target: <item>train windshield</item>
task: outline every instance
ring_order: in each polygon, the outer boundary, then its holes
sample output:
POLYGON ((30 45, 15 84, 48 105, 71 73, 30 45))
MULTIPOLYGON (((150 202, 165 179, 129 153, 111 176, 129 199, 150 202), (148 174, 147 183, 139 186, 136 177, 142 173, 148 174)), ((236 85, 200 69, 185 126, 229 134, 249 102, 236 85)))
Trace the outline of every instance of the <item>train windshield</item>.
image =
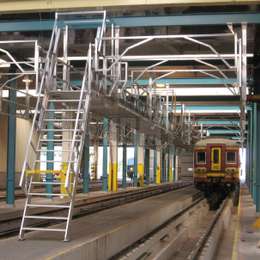
POLYGON ((226 154, 226 159, 228 163, 235 163, 236 161, 236 153, 233 151, 228 151, 226 154))
POLYGON ((197 152, 197 163, 200 164, 205 164, 206 162, 206 153, 201 151, 199 152, 197 152))

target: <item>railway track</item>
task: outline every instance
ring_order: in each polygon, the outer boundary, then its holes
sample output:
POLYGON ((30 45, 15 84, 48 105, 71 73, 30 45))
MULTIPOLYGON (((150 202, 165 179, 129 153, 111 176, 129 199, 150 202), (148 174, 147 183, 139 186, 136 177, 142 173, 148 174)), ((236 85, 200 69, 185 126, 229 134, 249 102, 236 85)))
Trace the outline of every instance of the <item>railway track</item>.
MULTIPOLYGON (((75 201, 74 214, 73 218, 77 218, 100 211, 117 206, 146 198, 167 192, 180 189, 185 188, 192 185, 191 183, 175 183, 173 184, 163 184, 158 186, 154 186, 133 190, 129 190, 123 191, 116 193, 105 194, 104 196, 85 198, 75 201)), ((0 221, 0 238, 5 238, 9 236, 17 234, 19 230, 22 212, 20 212, 7 219, 9 220, 4 219, 0 221)), ((67 212, 63 209, 56 209, 51 208, 44 210, 32 210, 32 215, 44 215, 48 212, 48 215, 55 214, 56 216, 58 211, 60 216, 61 216, 67 212)), ((29 226, 46 226, 56 224, 61 222, 56 222, 52 221, 35 219, 28 222, 29 226)))
MULTIPOLYGON (((223 221, 223 212, 227 213, 227 207, 231 207, 231 199, 228 197, 223 200, 219 208, 214 211, 210 211, 210 206, 207 201, 211 201, 200 194, 196 195, 190 205, 174 216, 166 222, 127 248, 123 250, 111 258, 111 260, 144 259, 157 259, 194 260, 198 259, 203 260, 208 260, 213 259, 215 251, 217 247, 221 232, 217 232, 221 229, 223 232, 223 227, 221 226, 220 219, 223 221)), ((228 218, 225 215, 224 219, 228 218)))

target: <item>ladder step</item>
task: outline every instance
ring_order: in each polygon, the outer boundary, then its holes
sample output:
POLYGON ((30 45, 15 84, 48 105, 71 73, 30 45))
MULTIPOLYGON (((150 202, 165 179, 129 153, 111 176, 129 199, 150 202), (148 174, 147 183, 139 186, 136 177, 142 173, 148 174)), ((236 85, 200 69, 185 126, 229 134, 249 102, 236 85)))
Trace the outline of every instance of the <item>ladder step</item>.
POLYGON ((64 205, 48 204, 27 204, 28 207, 36 207, 51 208, 70 208, 70 206, 68 205, 64 205))
POLYGON ((76 129, 76 130, 72 128, 70 129, 42 129, 39 131, 43 132, 47 131, 45 132, 68 132, 68 131, 72 132, 77 131, 81 131, 81 129, 76 129))
POLYGON ((60 232, 64 232, 67 230, 65 229, 59 229, 49 228, 45 228, 29 227, 23 227, 22 230, 33 231, 45 231, 60 232))
MULTIPOLYGON (((40 142, 72 142, 72 139, 64 139, 66 140, 62 139, 40 139, 40 142)), ((75 142, 79 142, 82 140, 76 139, 75 138, 75 142)))
MULTIPOLYGON (((77 99, 50 99, 52 100, 48 100, 48 102, 77 102, 77 103, 81 100, 77 99)), ((85 102, 85 99, 83 99, 82 102, 85 102)))
MULTIPOLYGON (((47 109, 44 111, 49 112, 54 112, 58 113, 69 112, 77 112, 79 111, 76 109, 47 109)), ((78 112, 82 113, 84 113, 84 110, 81 110, 78 112)))
MULTIPOLYGON (((65 162, 61 160, 62 161, 50 160, 35 160, 35 162, 46 163, 50 163, 48 162, 53 163, 61 163, 65 162)), ((76 163, 78 161, 66 161, 66 163, 70 163, 68 162, 72 163, 76 163)))
POLYGON ((37 185, 63 185, 66 183, 58 182, 31 182, 32 184, 37 185))
POLYGON ((63 152, 61 153, 69 152, 67 153, 72 152, 74 151, 70 150, 64 150, 60 151, 56 150, 46 150, 38 149, 35 151, 40 152, 51 152, 58 153, 63 152))
POLYGON ((33 193, 28 193, 28 195, 35 196, 68 196, 70 195, 66 193, 62 194, 64 193, 37 193, 31 192, 33 193))
MULTIPOLYGON (((54 119, 45 119, 42 121, 49 122, 74 122, 77 120, 75 119, 65 119, 67 118, 61 119, 56 119, 58 118, 54 119)), ((78 119, 78 121, 84 121, 84 119, 78 119)))
POLYGON ((53 220, 51 219, 56 220, 67 220, 67 217, 63 217, 47 216, 42 216, 32 215, 28 215, 24 217, 27 219, 48 219, 53 220))

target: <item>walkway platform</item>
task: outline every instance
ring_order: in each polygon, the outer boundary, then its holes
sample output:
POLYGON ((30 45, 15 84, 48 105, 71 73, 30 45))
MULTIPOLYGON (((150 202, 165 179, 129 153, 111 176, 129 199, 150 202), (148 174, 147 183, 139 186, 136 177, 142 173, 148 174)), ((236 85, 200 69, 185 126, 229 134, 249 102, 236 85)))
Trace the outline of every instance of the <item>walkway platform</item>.
MULTIPOLYGON (((79 218, 72 221, 71 228, 71 242, 62 242, 63 234, 48 232, 32 232, 25 235, 25 241, 18 241, 16 237, 0 240, 0 246, 1 258, 10 260, 17 259, 23 260, 46 259, 108 259, 117 253, 145 235, 188 206, 192 200, 192 195, 198 194, 198 190, 192 187, 187 187, 180 190, 173 191, 109 209, 79 218)), ((54 227, 61 227, 62 224, 53 226, 54 227)))
POLYGON ((220 243, 216 258, 216 260, 260 260, 260 218, 257 216, 255 206, 252 199, 251 195, 245 185, 242 185, 240 191, 240 201, 238 209, 234 213, 231 219, 229 228, 226 230, 221 243, 220 243))

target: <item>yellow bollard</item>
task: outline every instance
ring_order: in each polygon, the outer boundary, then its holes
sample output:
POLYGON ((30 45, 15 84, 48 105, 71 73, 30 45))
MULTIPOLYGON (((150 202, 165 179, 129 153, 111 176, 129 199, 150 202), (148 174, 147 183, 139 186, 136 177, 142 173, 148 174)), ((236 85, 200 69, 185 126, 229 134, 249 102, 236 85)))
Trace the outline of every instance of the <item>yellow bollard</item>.
POLYGON ((159 166, 157 166, 156 173, 156 184, 160 184, 161 182, 161 171, 159 166))
MULTIPOLYGON (((65 188, 66 172, 67 174, 68 165, 65 161, 64 163, 63 161, 59 177, 60 179, 61 184, 60 187, 60 193, 63 194, 68 194, 67 189, 65 188)), ((72 186, 73 184, 72 182, 73 178, 72 180, 73 175, 72 177, 73 174, 71 172, 70 177, 70 186, 69 191, 71 194, 72 190, 72 186)))
POLYGON ((118 190, 118 186, 117 177, 118 167, 117 163, 113 163, 112 165, 110 162, 109 168, 108 185, 108 191, 111 191, 116 192, 118 190))
POLYGON ((138 178, 140 187, 143 187, 144 185, 144 165, 140 163, 138 165, 138 178))

